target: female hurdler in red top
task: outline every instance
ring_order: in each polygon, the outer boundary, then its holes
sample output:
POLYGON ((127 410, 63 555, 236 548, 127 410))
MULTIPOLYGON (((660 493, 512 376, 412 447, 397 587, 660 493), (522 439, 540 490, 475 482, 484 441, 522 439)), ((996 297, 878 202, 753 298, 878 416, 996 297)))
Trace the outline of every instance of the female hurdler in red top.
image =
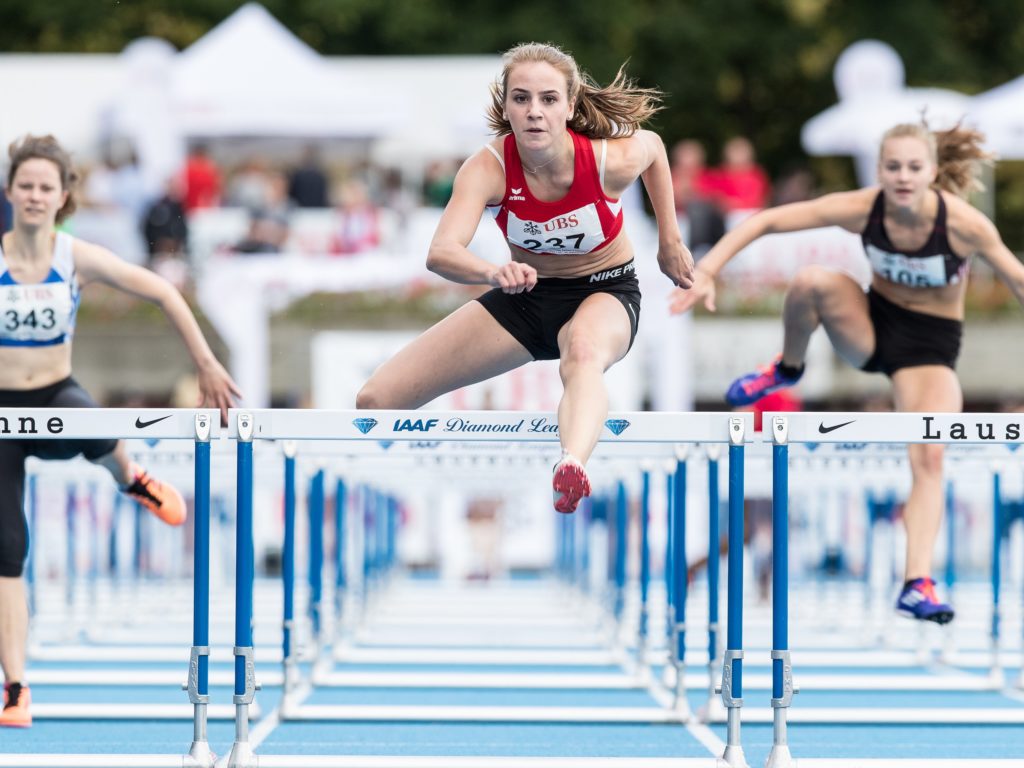
POLYGON ((556 510, 570 513, 591 489, 584 467, 601 433, 609 405, 602 373, 626 354, 638 329, 640 302, 631 246, 623 231, 619 196, 638 178, 642 178, 658 222, 658 266, 678 287, 689 288, 693 272, 692 257, 682 242, 675 215, 668 160, 660 137, 639 127, 657 110, 658 91, 635 87, 621 72, 603 89, 581 74, 574 59, 554 46, 530 43, 506 51, 501 79, 492 86, 493 101, 488 116, 497 138, 468 159, 457 174, 453 194, 430 245, 427 268, 457 283, 489 285, 493 290, 461 307, 407 346, 375 372, 357 396, 358 408, 416 408, 449 391, 501 374, 536 359, 559 359, 564 392, 557 410, 562 456, 553 476, 556 510), (510 246, 511 261, 499 266, 473 255, 467 248, 485 209, 491 209, 510 246))

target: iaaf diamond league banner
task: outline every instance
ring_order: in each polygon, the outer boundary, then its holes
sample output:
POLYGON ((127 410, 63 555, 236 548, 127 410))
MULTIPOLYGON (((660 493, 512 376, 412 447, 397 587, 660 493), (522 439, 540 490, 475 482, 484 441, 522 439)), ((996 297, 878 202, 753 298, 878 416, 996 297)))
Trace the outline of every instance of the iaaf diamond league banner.
MULTIPOLYGON (((230 421, 233 436, 238 434, 237 421, 242 417, 253 439, 455 441, 558 442, 559 428, 556 414, 512 411, 330 411, 265 409, 249 411, 234 411, 230 421)), ((753 414, 720 413, 638 412, 609 414, 600 437, 600 441, 641 443, 728 442, 753 442, 753 414)))

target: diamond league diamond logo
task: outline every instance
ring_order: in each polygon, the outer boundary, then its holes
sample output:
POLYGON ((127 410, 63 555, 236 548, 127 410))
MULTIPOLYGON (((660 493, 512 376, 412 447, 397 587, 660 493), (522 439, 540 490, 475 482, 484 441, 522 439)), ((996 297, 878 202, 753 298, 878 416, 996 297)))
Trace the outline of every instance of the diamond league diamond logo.
POLYGON ((363 435, 367 434, 377 425, 378 421, 372 418, 357 418, 352 422, 363 435))
POLYGON ((611 419, 606 420, 605 424, 614 435, 621 435, 630 425, 630 421, 623 419, 611 419))

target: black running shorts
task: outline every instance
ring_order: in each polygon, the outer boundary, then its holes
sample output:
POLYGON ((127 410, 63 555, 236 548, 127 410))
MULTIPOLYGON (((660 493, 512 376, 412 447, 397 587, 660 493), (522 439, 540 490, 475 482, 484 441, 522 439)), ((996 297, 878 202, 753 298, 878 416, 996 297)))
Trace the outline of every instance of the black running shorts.
MULTIPOLYGON (((81 454, 92 461, 110 453, 117 447, 117 439, 37 439, 5 438, 0 441, 0 577, 16 577, 21 575, 28 550, 28 530, 24 510, 25 460, 28 455, 43 459, 69 459, 81 454)), ((0 407, 36 409, 98 407, 82 387, 70 377, 45 387, 29 390, 0 390, 0 407)))
POLYGON ((477 299, 498 322, 506 330, 537 360, 560 359, 557 338, 559 331, 572 317, 580 305, 588 296, 598 293, 607 293, 622 302, 628 316, 631 328, 630 347, 637 333, 641 304, 641 297, 633 260, 625 264, 582 277, 568 278, 540 278, 532 291, 515 294, 506 294, 500 289, 493 289, 477 299))
POLYGON ((962 321, 940 317, 906 309, 890 301, 872 289, 868 293, 870 316, 875 335, 875 351, 861 369, 868 372, 882 372, 889 376, 903 368, 926 365, 940 365, 955 369, 960 349, 962 334, 962 321))

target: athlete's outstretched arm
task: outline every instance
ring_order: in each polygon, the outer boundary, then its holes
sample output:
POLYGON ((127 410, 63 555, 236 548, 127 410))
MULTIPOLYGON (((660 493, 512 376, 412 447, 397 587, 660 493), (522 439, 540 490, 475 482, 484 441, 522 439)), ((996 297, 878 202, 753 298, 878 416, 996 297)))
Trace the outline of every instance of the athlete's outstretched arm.
POLYGON ((1020 304, 1024 307, 1024 266, 1003 242, 994 224, 985 216, 972 208, 970 219, 970 223, 964 232, 957 232, 972 245, 973 250, 992 266, 1000 278, 1012 291, 1020 304))
POLYGON ((724 265, 748 245, 763 235, 836 225, 857 233, 863 230, 878 191, 874 187, 854 191, 831 194, 810 201, 794 203, 764 210, 755 214, 732 229, 714 245, 696 266, 693 288, 686 292, 674 291, 669 309, 673 313, 684 313, 702 300, 708 310, 715 311, 715 290, 714 279, 724 265))
POLYGON ((468 248, 487 205, 500 202, 504 195, 504 175, 496 158, 487 149, 482 149, 464 163, 456 176, 452 197, 442 215, 428 251, 427 269, 453 282, 464 284, 484 284, 503 289, 506 293, 517 293, 530 290, 535 286, 537 278, 536 271, 528 265, 513 261, 499 267, 473 254, 468 248))
POLYGON ((665 146, 659 135, 651 131, 641 130, 633 137, 643 150, 643 165, 640 175, 649 198, 656 218, 659 237, 658 261, 661 269, 679 288, 688 289, 693 285, 694 264, 692 255, 683 243, 676 216, 670 167, 665 146))
POLYGON ((160 307, 183 340, 196 368, 201 396, 200 406, 215 407, 221 411, 222 423, 226 423, 227 411, 241 394, 237 386, 212 352, 190 308, 176 288, 163 278, 147 269, 124 261, 106 249, 93 244, 76 241, 74 247, 75 266, 83 285, 92 282, 100 282, 150 302, 160 307))

